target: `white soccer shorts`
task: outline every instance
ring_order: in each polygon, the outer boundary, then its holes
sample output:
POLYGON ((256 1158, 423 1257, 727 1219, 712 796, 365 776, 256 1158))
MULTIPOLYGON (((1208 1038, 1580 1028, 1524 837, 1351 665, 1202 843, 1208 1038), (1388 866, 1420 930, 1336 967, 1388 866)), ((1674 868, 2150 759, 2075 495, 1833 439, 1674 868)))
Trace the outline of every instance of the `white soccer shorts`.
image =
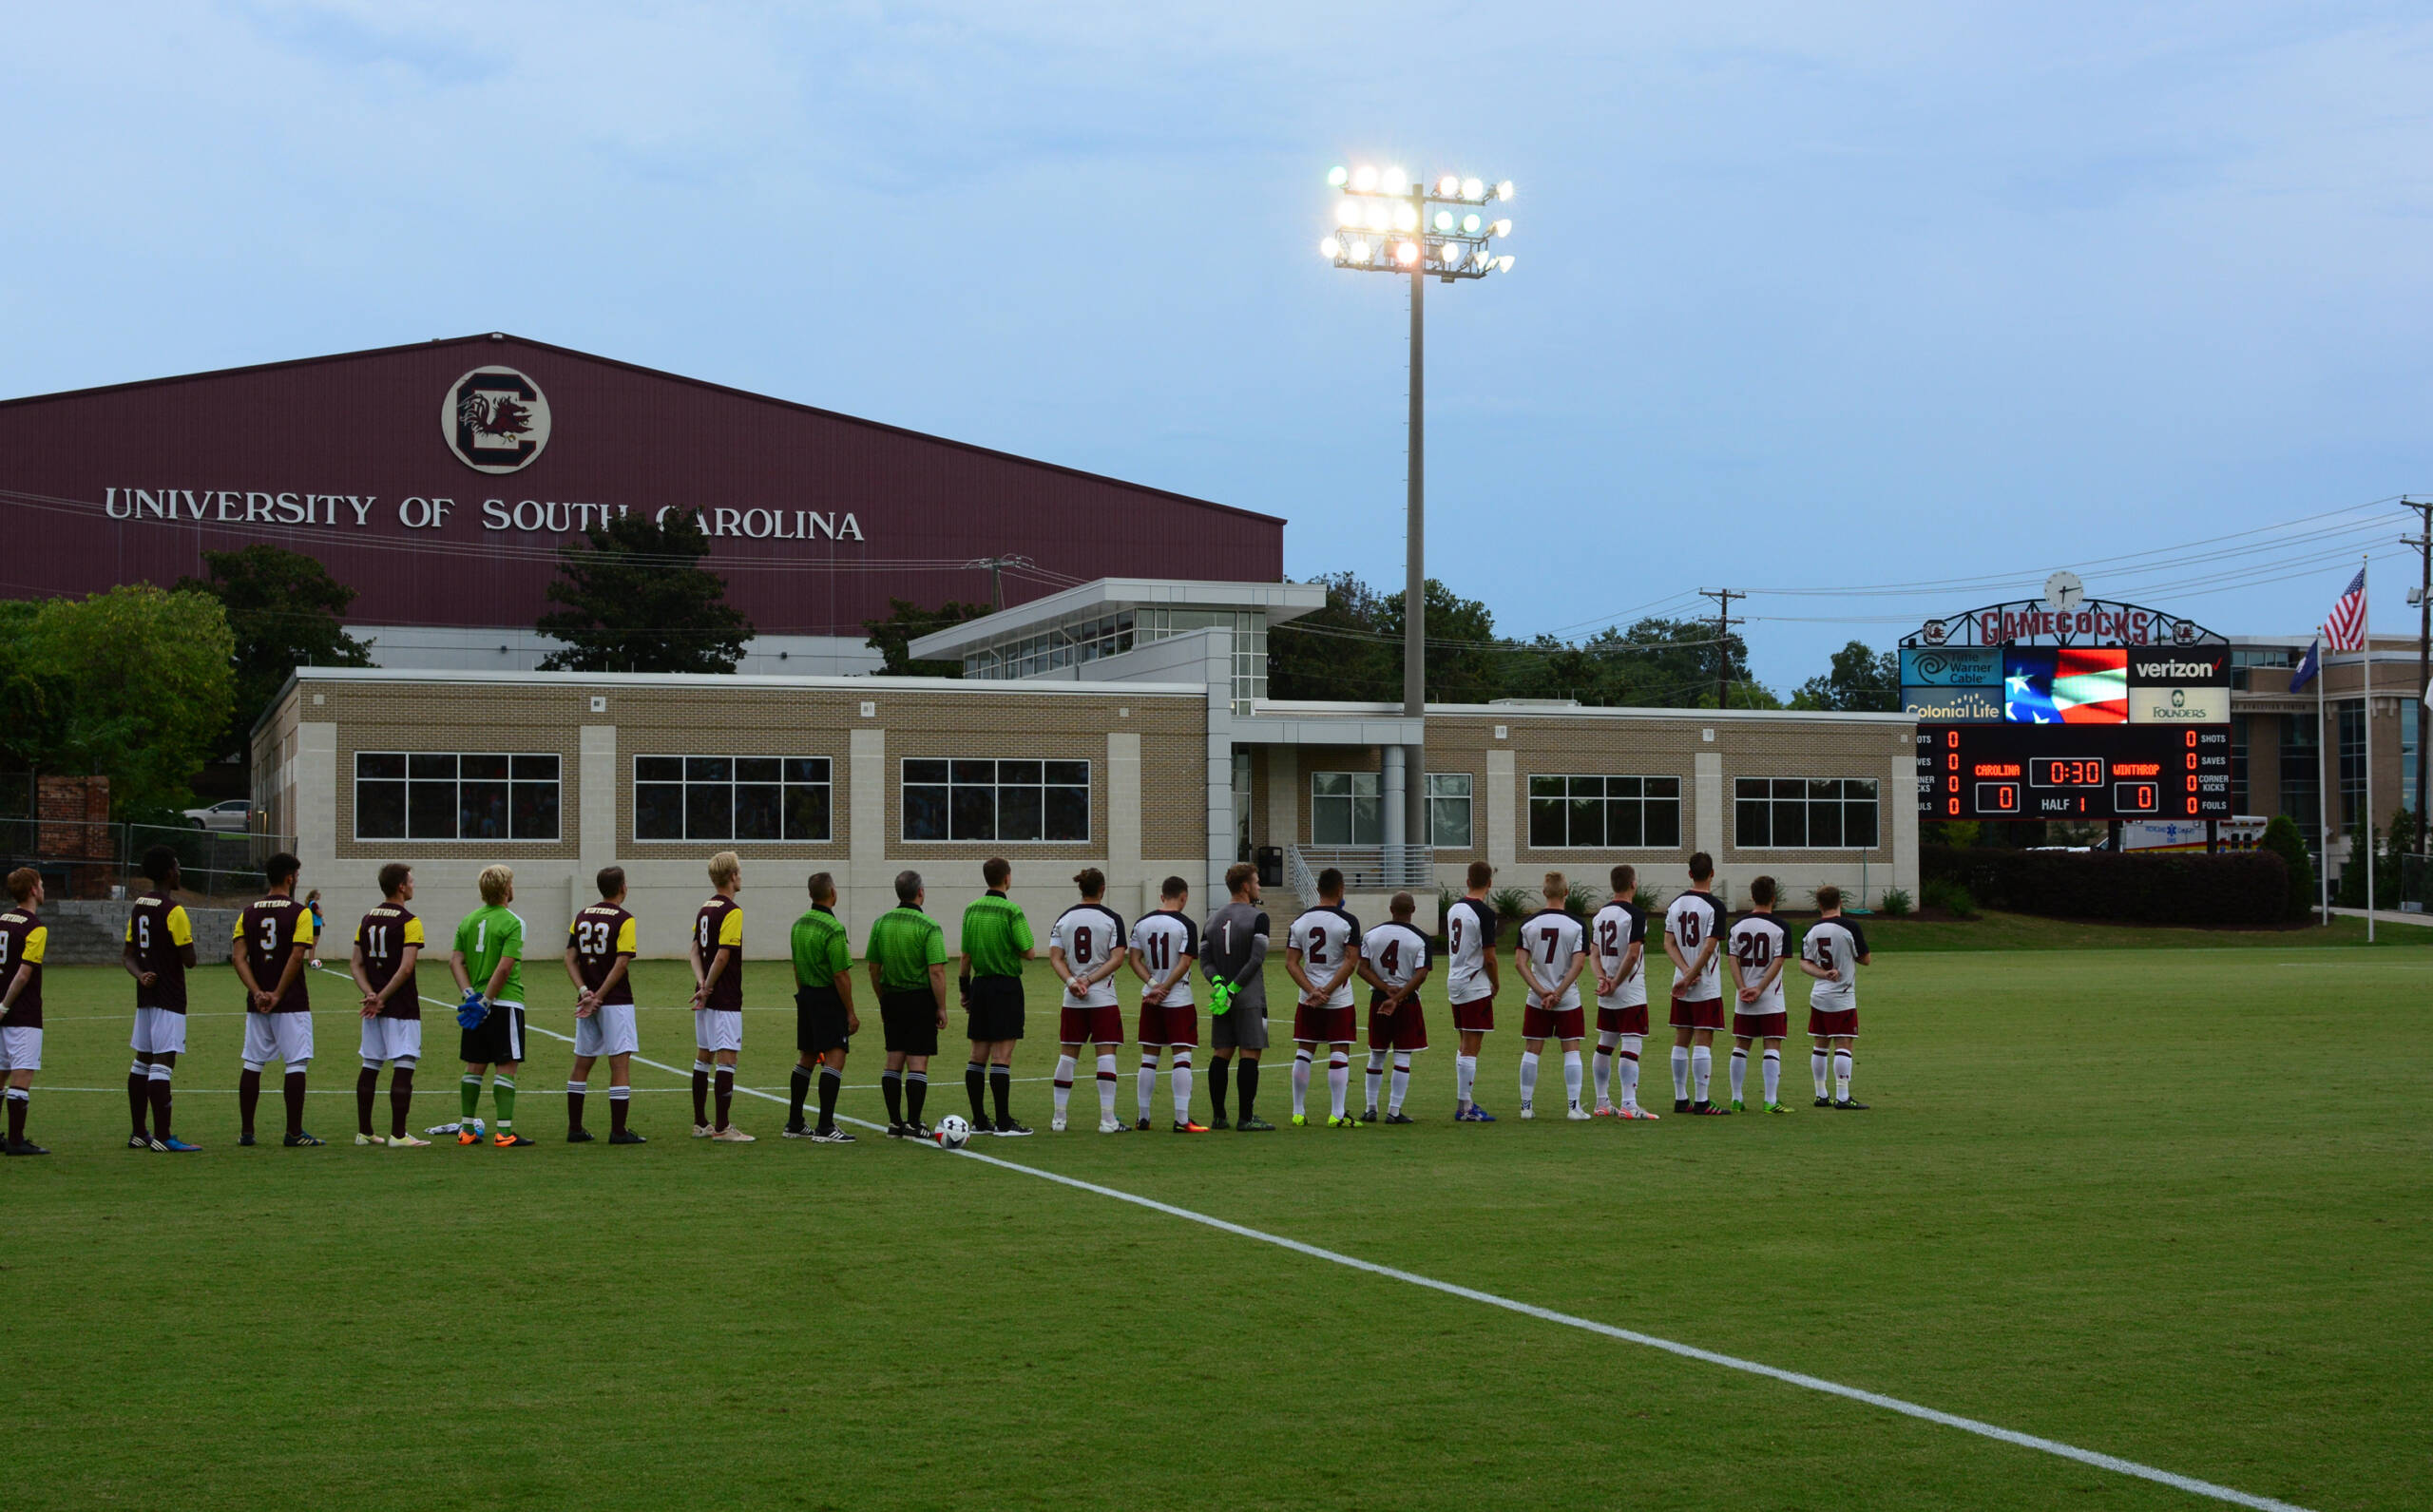
POLYGON ((636 1005, 630 1004, 602 1005, 592 1015, 576 1019, 573 1054, 580 1059, 637 1053, 639 1046, 636 1005))
POLYGON ((420 1020, 406 1020, 385 1017, 361 1020, 360 1059, 368 1064, 392 1062, 410 1066, 417 1062, 421 1056, 422 1025, 420 1020))
POLYGON ((271 1061, 280 1062, 290 1071, 300 1071, 314 1056, 313 1016, 306 1012, 285 1012, 262 1013, 247 1012, 241 1063, 245 1070, 259 1072, 271 1061))
POLYGON ((42 1027, 0 1027, 0 1073, 20 1070, 41 1070, 42 1027))
POLYGON ((186 1049, 186 1015, 159 1007, 138 1007, 136 1013, 130 1047, 139 1054, 181 1054, 186 1049))
POLYGON ((739 1052, 742 1033, 742 1013, 738 1010, 696 1009, 696 1048, 703 1052, 731 1051, 739 1052))

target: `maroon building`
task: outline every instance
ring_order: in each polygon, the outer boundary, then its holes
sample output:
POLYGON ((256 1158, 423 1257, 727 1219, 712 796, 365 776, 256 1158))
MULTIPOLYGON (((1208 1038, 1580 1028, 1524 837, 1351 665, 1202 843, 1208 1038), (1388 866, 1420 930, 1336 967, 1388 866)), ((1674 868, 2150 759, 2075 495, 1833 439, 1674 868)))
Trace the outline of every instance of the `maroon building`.
POLYGON ((201 572, 200 553, 262 540, 313 555, 359 594, 349 620, 381 635, 384 663, 422 627, 445 633, 505 630, 529 636, 562 545, 612 513, 695 512, 713 538, 711 562, 762 638, 862 638, 861 622, 887 614, 889 599, 987 601, 992 579, 974 558, 1026 557, 1001 576, 1008 605, 1092 578, 1127 576, 1280 581, 1283 520, 508 335, 492 334, 0 402, 0 509, 13 545, 0 594, 73 594, 201 572))

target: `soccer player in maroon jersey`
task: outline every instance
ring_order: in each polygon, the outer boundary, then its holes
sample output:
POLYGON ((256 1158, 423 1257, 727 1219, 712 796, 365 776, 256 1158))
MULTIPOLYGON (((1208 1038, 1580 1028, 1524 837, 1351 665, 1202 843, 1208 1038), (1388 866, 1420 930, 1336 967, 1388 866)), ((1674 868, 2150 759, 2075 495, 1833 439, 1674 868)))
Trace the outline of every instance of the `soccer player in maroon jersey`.
POLYGON ((190 919, 174 895, 182 882, 176 851, 163 845, 152 847, 144 857, 143 871, 154 885, 132 901, 124 940, 122 965, 136 983, 136 1018, 131 1042, 133 1056, 128 1081, 131 1131, 127 1147, 167 1153, 190 1153, 200 1148, 171 1135, 171 1081, 176 1059, 185 1048, 187 1001, 185 973, 197 964, 190 919))
POLYGON ((719 852, 709 860, 708 874, 716 891, 699 909, 688 954, 697 982, 694 1003, 698 1056, 693 1069, 694 1136, 729 1142, 755 1142, 755 1139, 728 1122, 742 1029, 742 911, 736 896, 741 886, 739 857, 733 852, 719 852), (711 1123, 706 1105, 715 1080, 716 1120, 711 1123))
POLYGON ((283 1062, 286 1126, 282 1143, 289 1147, 318 1147, 324 1142, 302 1128, 308 1067, 314 1052, 313 1025, 304 971, 314 939, 311 915, 293 895, 301 863, 292 854, 279 852, 264 862, 267 893, 240 911, 235 928, 232 965, 248 996, 239 1086, 240 1145, 252 1145, 263 1067, 272 1059, 283 1062))
POLYGON ((358 1144, 417 1149, 431 1142, 410 1134, 408 1126, 414 1077, 421 1052, 421 1005, 414 968, 426 942, 425 925, 408 907, 414 894, 412 869, 394 862, 382 866, 377 878, 384 899, 359 922, 351 954, 350 970, 361 994, 360 1070, 357 1083, 358 1144), (391 1065, 391 1134, 384 1139, 373 1130, 378 1074, 383 1063, 391 1065))
POLYGON ((0 912, 0 1075, 6 1078, 7 1139, 0 1152, 10 1156, 44 1156, 51 1153, 25 1138, 32 1075, 40 1069, 43 1034, 42 973, 48 931, 38 916, 45 893, 38 871, 21 867, 8 874, 7 885, 13 906, 0 912))

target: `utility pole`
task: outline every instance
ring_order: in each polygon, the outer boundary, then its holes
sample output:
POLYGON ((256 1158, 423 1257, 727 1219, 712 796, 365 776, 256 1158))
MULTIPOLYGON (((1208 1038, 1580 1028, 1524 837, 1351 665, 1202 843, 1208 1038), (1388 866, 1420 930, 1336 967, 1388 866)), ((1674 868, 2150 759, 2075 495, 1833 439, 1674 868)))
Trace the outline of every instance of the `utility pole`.
POLYGON ((2422 584, 2411 596, 2420 609, 2419 671, 2413 699, 2419 726, 2414 775, 2416 820, 2415 849, 2421 857, 2427 853, 2427 826, 2423 820, 2427 803, 2427 739, 2425 694, 2433 682, 2433 501, 2417 502, 2403 496, 2403 505, 2421 513, 2423 534, 2403 538, 2404 543, 2417 548, 2421 554, 2422 584))
POLYGON ((1001 573, 1004 568, 1032 566, 1036 565, 1032 558, 1017 554, 1001 554, 968 561, 965 565, 966 569, 987 569, 990 574, 993 610, 1000 611, 1005 608, 1001 573))
POLYGON ((1724 589, 1699 589, 1698 594, 1716 601, 1717 676, 1716 680, 1717 709, 1727 707, 1731 668, 1729 636, 1732 618, 1728 609, 1733 599, 1748 597, 1745 591, 1724 589))

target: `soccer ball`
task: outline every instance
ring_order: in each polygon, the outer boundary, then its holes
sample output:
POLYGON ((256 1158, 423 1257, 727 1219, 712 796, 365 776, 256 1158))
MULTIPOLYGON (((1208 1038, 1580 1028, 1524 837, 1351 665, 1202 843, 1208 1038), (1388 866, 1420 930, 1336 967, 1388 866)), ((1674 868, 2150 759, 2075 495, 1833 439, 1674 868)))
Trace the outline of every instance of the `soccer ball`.
POLYGON ((935 1131, 935 1138, 942 1147, 948 1149, 960 1149, 967 1143, 971 1134, 970 1125, 966 1119, 958 1115, 948 1115, 941 1120, 935 1131))

